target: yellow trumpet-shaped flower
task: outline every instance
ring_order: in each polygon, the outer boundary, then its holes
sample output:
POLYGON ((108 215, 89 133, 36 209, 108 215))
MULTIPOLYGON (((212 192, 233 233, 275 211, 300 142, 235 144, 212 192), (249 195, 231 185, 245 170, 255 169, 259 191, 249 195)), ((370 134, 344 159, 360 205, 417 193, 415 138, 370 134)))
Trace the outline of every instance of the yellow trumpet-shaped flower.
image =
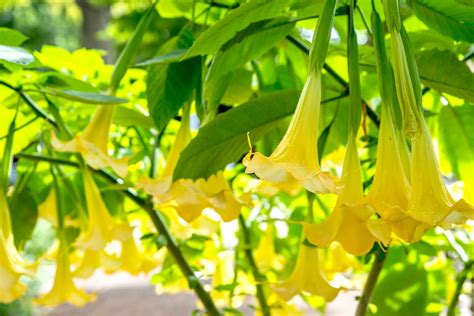
POLYGON ((119 259, 120 263, 119 269, 120 269, 129 273, 132 275, 138 275, 141 273, 147 273, 158 266, 159 261, 149 256, 144 252, 139 249, 134 239, 130 238, 123 242, 121 246, 121 254, 119 259))
POLYGON ((19 281, 20 276, 24 273, 23 267, 16 265, 9 252, 7 248, 7 244, 3 235, 4 234, 0 234, 0 303, 8 304, 21 297, 27 288, 22 284, 19 281))
POLYGON ((474 219, 474 208, 462 199, 455 202, 449 193, 444 183, 434 151, 433 144, 425 122, 423 132, 415 137, 412 144, 412 189, 406 213, 419 221, 427 224, 431 226, 439 225, 444 220, 450 217, 457 218, 455 223, 463 222, 458 217, 474 219))
POLYGON ((190 119, 188 106, 186 106, 183 112, 181 124, 176 136, 173 146, 170 152, 164 169, 160 176, 156 179, 151 179, 143 177, 138 183, 137 186, 142 189, 147 193, 151 195, 156 199, 158 203, 168 202, 172 197, 170 194, 170 190, 172 183, 172 176, 179 159, 181 153, 191 140, 190 119))
POLYGON ((75 246, 82 249, 86 249, 98 251, 104 249, 107 243, 114 240, 118 240, 122 241, 131 238, 131 229, 127 223, 119 223, 114 220, 108 211, 99 190, 90 173, 87 169, 83 169, 83 175, 84 187, 88 212, 88 217, 86 229, 82 231, 77 240, 75 246))
POLYGON ((79 307, 84 305, 91 301, 95 300, 95 296, 87 294, 87 293, 77 288, 74 283, 70 269, 67 247, 62 240, 57 259, 57 268, 53 286, 50 292, 35 300, 36 303, 46 306, 56 306, 66 302, 79 307))
POLYGON ((345 158, 343 172, 344 189, 338 197, 335 209, 331 214, 324 222, 316 224, 305 223, 304 226, 305 235, 311 243, 321 247, 326 247, 333 241, 338 241, 344 248, 348 252, 355 255, 362 255, 370 251, 374 243, 380 241, 387 245, 390 239, 390 228, 386 222, 372 218, 376 212, 367 204, 363 195, 361 173, 355 138, 350 137, 347 147, 347 152, 345 158))
POLYGON ((18 282, 21 275, 32 275, 35 265, 27 262, 18 251, 14 243, 14 238, 12 230, 10 212, 7 201, 7 198, 3 190, 0 190, 0 302, 5 303, 9 303, 20 297, 25 292, 25 286, 18 282))
POLYGON ((217 262, 213 276, 212 286, 213 290, 211 293, 211 295, 216 304, 221 307, 226 306, 229 302, 229 292, 220 290, 218 288, 223 286, 230 285, 234 283, 234 271, 233 264, 234 256, 231 251, 226 251, 219 254, 217 262))
POLYGON ((275 251, 274 240, 274 230, 272 222, 268 222, 266 230, 260 240, 259 244, 254 253, 255 257, 255 260, 260 271, 265 272, 271 269, 279 269, 281 266, 281 261, 278 255, 275 251))
POLYGON ((107 167, 111 167, 119 176, 124 177, 127 175, 127 171, 128 158, 123 158, 117 159, 113 158, 108 155, 108 147, 109 131, 112 120, 114 110, 113 106, 102 105, 98 108, 82 135, 76 137, 70 141, 65 143, 60 142, 53 134, 52 143, 53 147, 58 151, 65 152, 77 152, 81 154, 89 166, 95 169, 101 169, 107 167))
POLYGON ((254 173, 260 178, 272 182, 298 182, 309 191, 316 193, 337 193, 341 187, 338 180, 328 172, 321 171, 318 160, 317 144, 319 115, 320 111, 321 95, 321 75, 318 73, 311 73, 306 82, 297 105, 295 112, 288 129, 285 135, 271 156, 267 157, 259 153, 250 153, 245 157, 243 162, 246 167, 246 173, 254 173))
MULTIPOLYGON (((404 156, 408 156, 406 145, 402 134, 397 134, 392 111, 384 105, 383 109, 378 142, 376 169, 373 183, 367 198, 370 204, 385 221, 389 222, 392 230, 398 237, 408 242, 418 241, 429 226, 424 224, 405 214, 407 208, 411 190, 410 184, 407 175, 407 165, 410 162, 404 162, 404 156)), ((414 181, 419 181, 422 179, 417 179, 414 181)))
POLYGON ((115 256, 107 253, 103 250, 94 250, 86 249, 78 260, 77 265, 75 265, 75 269, 73 271, 73 277, 78 278, 86 279, 91 277, 98 269, 102 269, 109 273, 118 271, 120 267, 120 263, 119 259, 115 256))
POLYGON ((172 184, 171 193, 173 199, 172 204, 182 218, 189 222, 195 220, 201 213, 204 209, 208 208, 212 209, 218 213, 224 221, 230 221, 237 218, 243 205, 251 203, 248 195, 243 195, 240 197, 235 196, 230 187, 222 172, 218 172, 207 179, 200 179, 193 181, 188 179, 180 180, 172 184))
POLYGON ((292 273, 288 279, 282 282, 274 284, 272 287, 279 296, 286 300, 289 300, 299 293, 302 292, 306 292, 312 295, 317 295, 323 297, 326 301, 330 301, 334 300, 340 289, 335 288, 329 284, 322 272, 320 266, 318 248, 302 244, 299 246, 299 252, 295 267, 292 273))

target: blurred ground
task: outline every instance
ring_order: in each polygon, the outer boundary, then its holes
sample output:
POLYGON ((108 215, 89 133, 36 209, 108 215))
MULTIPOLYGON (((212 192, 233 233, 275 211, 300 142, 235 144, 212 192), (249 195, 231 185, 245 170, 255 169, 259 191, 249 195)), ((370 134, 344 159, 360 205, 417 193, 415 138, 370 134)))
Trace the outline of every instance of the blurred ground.
MULTIPOLYGON (((131 277, 124 273, 111 276, 108 275, 98 274, 85 282, 79 283, 81 287, 85 287, 89 291, 93 291, 97 293, 97 301, 88 305, 83 308, 76 308, 70 305, 64 305, 51 310, 45 309, 42 314, 46 316, 114 316, 166 316, 170 315, 177 316, 186 316, 191 315, 195 307, 196 300, 194 295, 190 293, 156 295, 153 286, 149 285, 147 277, 131 277)), ((329 305, 325 315, 332 316, 339 316, 352 315, 356 306, 356 302, 354 298, 358 293, 351 292, 349 293, 341 293, 336 300, 329 305)), ((311 315, 318 316, 320 314, 307 308, 301 303, 306 315, 311 315)), ((245 307, 240 310, 246 315, 253 315, 253 311, 249 307, 245 307)))

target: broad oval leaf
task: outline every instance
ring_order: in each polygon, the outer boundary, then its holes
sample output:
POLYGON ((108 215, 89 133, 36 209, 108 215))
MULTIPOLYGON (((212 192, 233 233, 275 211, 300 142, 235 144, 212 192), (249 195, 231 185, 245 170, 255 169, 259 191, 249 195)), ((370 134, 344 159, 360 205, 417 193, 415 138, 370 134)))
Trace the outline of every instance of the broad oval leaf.
POLYGON ((27 37, 18 31, 12 29, 1 27, 0 28, 0 44, 2 45, 13 46, 17 46, 23 43, 28 37, 27 37))
POLYGON ((447 51, 430 50, 424 51, 416 55, 417 64, 422 82, 427 86, 432 88, 472 102, 474 102, 474 76, 466 64, 459 60, 451 53, 447 51))
POLYGON ((282 14, 291 1, 281 0, 256 0, 247 3, 233 10, 223 18, 209 28, 198 38, 185 56, 186 59, 194 56, 210 54, 217 52, 224 44, 234 38, 237 33, 255 22, 273 18, 282 14))
POLYGON ((197 135, 181 154, 173 176, 175 180, 182 178, 189 178, 193 179, 206 178, 224 168, 227 164, 237 161, 248 150, 247 133, 250 133, 251 141, 256 141, 272 128, 274 123, 290 115, 294 112, 300 92, 296 89, 268 94, 243 104, 225 113, 220 115, 200 129, 197 135))
POLYGON ((474 42, 474 11, 472 6, 466 5, 454 0, 409 0, 408 3, 413 10, 416 16, 429 27, 444 35, 449 36, 457 40, 465 41, 470 43, 474 42))
POLYGON ((9 46, 0 45, 0 61, 2 60, 19 65, 24 66, 28 65, 34 61, 34 58, 32 54, 31 54, 27 51, 19 47, 9 46))

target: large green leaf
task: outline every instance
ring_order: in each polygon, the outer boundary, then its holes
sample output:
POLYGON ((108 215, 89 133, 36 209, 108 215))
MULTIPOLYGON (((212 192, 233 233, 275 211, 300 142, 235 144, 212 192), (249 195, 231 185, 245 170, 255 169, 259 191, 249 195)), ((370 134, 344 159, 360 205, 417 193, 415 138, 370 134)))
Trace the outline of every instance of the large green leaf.
POLYGON ((424 51, 416 55, 417 63, 422 82, 426 85, 434 89, 474 102, 474 76, 466 64, 460 61, 451 53, 447 51, 429 50, 428 51, 424 51))
POLYGON ((3 60, 11 63, 23 66, 25 66, 33 62, 34 61, 34 57, 30 53, 23 49, 19 47, 9 46, 0 45, 0 62, 3 60))
POLYGON ((474 106, 470 105, 465 105, 460 107, 455 107, 447 106, 443 107, 438 117, 439 127, 439 136, 440 146, 443 156, 447 158, 451 166, 453 172, 457 177, 465 182, 465 196, 468 189, 474 189, 474 106))
POLYGON ((154 124, 152 120, 149 116, 146 116, 138 111, 133 109, 128 108, 123 106, 116 106, 115 108, 113 120, 115 124, 132 127, 137 126, 143 127, 149 129, 154 128, 154 124))
MULTIPOLYGON (((162 130, 170 120, 177 114, 179 110, 191 97, 198 78, 197 78, 201 64, 198 56, 196 57, 179 62, 167 64, 154 64, 148 68, 147 88, 148 100, 148 107, 151 117, 155 123, 157 129, 162 130)), ((162 55, 178 49, 185 49, 189 47, 193 40, 192 33, 188 30, 184 30, 178 37, 171 40, 164 45, 157 54, 162 55)))
POLYGON ((255 22, 273 18, 282 14, 291 1, 283 0, 254 0, 242 5, 238 8, 233 10, 223 18, 206 30, 195 42, 185 57, 188 58, 193 56, 211 54, 216 52, 226 43, 235 37, 238 32, 246 28, 251 24, 255 22))
POLYGON ((409 0, 408 3, 413 10, 416 16, 429 27, 440 33, 451 37, 457 40, 465 41, 470 43, 474 42, 474 16, 472 4, 468 5, 463 4, 459 1, 453 0, 409 0))
POLYGON ((218 78, 227 73, 245 64, 250 60, 258 57, 275 45, 275 43, 284 38, 293 29, 294 23, 288 23, 288 21, 279 19, 269 21, 267 20, 254 23, 240 32, 230 41, 224 45, 216 56, 210 69, 209 78, 218 78))
MULTIPOLYGON (((182 105, 190 99, 197 81, 197 74, 199 73, 200 61, 198 57, 179 62, 167 64, 154 64, 149 67, 147 82, 147 91, 149 112, 158 130, 162 130, 166 125, 178 112, 182 105)), ((189 31, 185 30, 178 37, 173 39, 164 45, 160 50, 159 56, 178 49, 185 49, 189 47, 193 40, 192 35, 189 31)))
POLYGON ((0 27, 0 44, 3 45, 13 46, 17 46, 23 43, 27 38, 26 36, 25 36, 21 33, 15 30, 2 27, 0 27))
POLYGON ((237 161, 248 150, 247 133, 250 133, 251 141, 256 141, 272 128, 274 123, 294 112, 299 94, 298 90, 290 90, 268 94, 239 106, 217 117, 199 130, 198 134, 181 154, 174 175, 174 179, 187 178, 196 179, 201 177, 206 178, 224 168, 227 164, 237 161))

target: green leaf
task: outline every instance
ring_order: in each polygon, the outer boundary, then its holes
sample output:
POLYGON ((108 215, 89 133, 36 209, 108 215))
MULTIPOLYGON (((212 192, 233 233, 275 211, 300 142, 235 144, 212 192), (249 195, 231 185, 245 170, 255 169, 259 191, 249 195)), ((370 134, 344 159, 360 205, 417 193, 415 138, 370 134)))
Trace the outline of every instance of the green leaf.
POLYGON ((212 54, 216 52, 227 42, 233 39, 238 32, 246 28, 251 24, 255 22, 273 18, 282 14, 291 1, 281 0, 255 0, 242 5, 236 9, 232 10, 223 18, 209 28, 196 40, 191 48, 185 56, 186 59, 194 56, 201 55, 212 54))
MULTIPOLYGON (((149 112, 158 130, 161 131, 172 118, 176 115, 183 104, 191 98, 194 87, 196 86, 197 78, 201 64, 199 58, 192 58, 181 62, 168 64, 155 64, 149 67, 147 82, 147 91, 149 112)), ((160 51, 160 55, 177 49, 188 48, 192 42, 192 33, 188 30, 184 30, 178 37, 173 39, 164 45, 160 51)))
POLYGON ((422 82, 429 87, 455 96, 469 101, 474 103, 474 77, 467 65, 459 60, 451 53, 447 51, 430 50, 424 51, 416 55, 417 63, 422 82))
POLYGON ((15 46, 17 46, 23 43, 28 37, 25 36, 21 33, 15 30, 7 28, 1 27, 0 28, 0 45, 15 46))
POLYGON ((168 53, 158 56, 152 58, 148 60, 136 64, 137 67, 148 66, 155 64, 159 64, 176 62, 178 61, 186 54, 187 50, 185 49, 177 49, 168 53))
POLYGON ((153 17, 155 13, 155 5, 153 4, 146 12, 140 21, 134 33, 121 53, 115 65, 111 80, 110 87, 111 90, 114 91, 119 87, 120 82, 125 74, 131 63, 131 61, 141 42, 144 34, 153 17))
POLYGON ((0 45, 0 61, 2 60, 19 65, 24 66, 28 65, 34 61, 34 56, 25 50, 19 47, 9 46, 0 45))
POLYGON ((56 96, 74 101, 90 104, 98 104, 111 105, 116 104, 127 103, 128 100, 98 93, 69 90, 63 90, 49 89, 45 91, 45 92, 56 96))
POLYGON ((438 116, 440 149, 443 154, 443 157, 447 158, 456 177, 465 181, 465 188, 471 188, 474 183, 473 175, 474 173, 474 107, 470 104, 459 107, 444 106, 438 116))
POLYGON ((132 127, 135 126, 140 126, 149 129, 154 128, 154 124, 152 119, 136 110, 131 109, 123 106, 116 106, 115 108, 113 120, 114 123, 119 125, 132 127))
POLYGON ((409 0, 408 3, 418 18, 429 27, 440 33, 451 37, 457 40, 465 41, 470 43, 474 42, 474 17, 472 5, 465 5, 455 0, 409 0))
POLYGON ((22 245, 31 238, 37 219, 38 212, 37 209, 37 204, 34 193, 27 186, 19 192, 15 192, 10 201, 10 207, 12 226, 16 246, 22 245))
POLYGON ((299 90, 290 90, 269 94, 243 104, 218 116, 199 130, 198 134, 181 154, 173 176, 174 180, 185 178, 195 179, 208 177, 222 169, 228 164, 236 161, 248 151, 247 133, 250 133, 251 141, 256 141, 272 128, 274 123, 293 113, 299 96, 299 90))
POLYGON ((224 45, 216 56, 209 71, 208 77, 210 81, 215 80, 219 80, 221 76, 243 65, 249 61, 260 56, 274 46, 276 42, 281 40, 290 33, 295 24, 282 19, 276 20, 267 20, 253 23, 245 29, 241 31, 230 41, 224 45))

